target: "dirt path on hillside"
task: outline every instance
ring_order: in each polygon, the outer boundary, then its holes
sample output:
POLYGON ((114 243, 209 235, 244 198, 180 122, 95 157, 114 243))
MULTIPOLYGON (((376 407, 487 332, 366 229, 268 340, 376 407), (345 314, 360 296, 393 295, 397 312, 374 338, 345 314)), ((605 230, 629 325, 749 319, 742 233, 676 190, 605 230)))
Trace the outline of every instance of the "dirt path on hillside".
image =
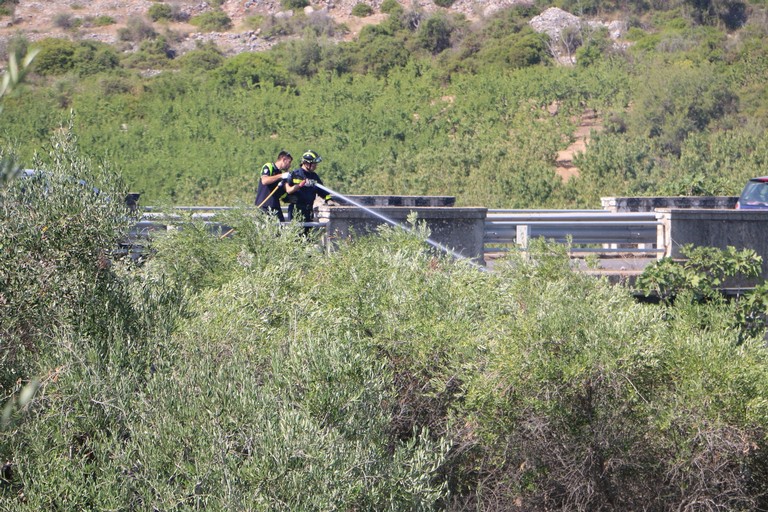
POLYGON ((556 173, 565 182, 572 178, 579 176, 579 169, 572 163, 577 154, 585 152, 586 148, 590 141, 592 131, 598 132, 603 130, 602 120, 595 111, 590 109, 584 112, 581 117, 579 124, 573 135, 574 141, 565 149, 558 152, 556 159, 556 173))

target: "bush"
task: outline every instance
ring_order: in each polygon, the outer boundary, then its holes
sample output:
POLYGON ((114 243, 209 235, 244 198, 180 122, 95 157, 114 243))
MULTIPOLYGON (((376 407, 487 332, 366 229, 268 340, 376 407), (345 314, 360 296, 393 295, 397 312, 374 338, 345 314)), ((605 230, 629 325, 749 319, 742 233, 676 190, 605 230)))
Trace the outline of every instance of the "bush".
POLYGON ((281 0, 281 5, 284 9, 291 10, 300 10, 309 5, 309 0, 281 0))
POLYGON ((76 44, 68 40, 51 38, 47 38, 40 41, 36 44, 40 51, 35 60, 34 67, 35 71, 42 75, 60 75, 68 72, 72 70, 74 66, 74 57, 76 48, 76 44))
POLYGON ((106 15, 99 15, 93 19, 92 24, 96 27, 100 27, 107 26, 115 24, 115 19, 110 16, 106 15))
POLYGON ((222 65, 225 59, 221 51, 215 45, 211 43, 187 52, 175 60, 180 68, 193 72, 208 71, 215 69, 222 65))
POLYGON ((404 10, 400 3, 396 0, 385 0, 381 3, 380 10, 383 13, 393 15, 398 15, 405 11, 404 10))
POLYGON ((67 30, 76 27, 75 18, 71 14, 67 13, 59 13, 54 16, 53 21, 54 26, 67 30))
POLYGON ((267 55, 256 53, 241 53, 225 61, 223 65, 214 71, 214 75, 221 84, 227 87, 240 87, 248 89, 258 87, 267 84, 278 86, 287 86, 292 84, 290 76, 283 67, 279 65, 267 55))
POLYGON ((103 95, 108 96, 120 94, 126 94, 131 93, 135 86, 135 84, 128 78, 117 76, 106 76, 98 79, 98 85, 99 89, 103 95))
POLYGON ((132 16, 126 21, 126 26, 119 29, 118 32, 118 40, 125 41, 138 42, 153 38, 157 36, 157 33, 152 26, 139 16, 132 16))
POLYGON ((447 8, 449 8, 454 4, 455 0, 433 0, 434 4, 440 7, 447 8))
POLYGON ((170 46, 166 38, 161 36, 151 40, 146 40, 141 43, 138 51, 127 56, 124 61, 126 66, 136 68, 141 68, 162 69, 169 66, 171 59, 175 58, 175 53, 170 46))
POLYGON ((375 33, 375 29, 370 29, 370 25, 362 29, 360 39, 365 38, 357 48, 357 52, 356 56, 358 65, 363 73, 371 73, 376 76, 381 77, 385 76, 391 69, 406 65, 410 57, 410 54, 402 42, 388 36, 376 36, 370 37, 371 34, 375 33))
POLYGON ((91 75, 112 70, 118 68, 120 64, 119 57, 112 46, 105 43, 86 41, 78 43, 73 56, 74 66, 74 70, 78 75, 83 76, 91 75))
POLYGON ((446 18, 442 16, 432 16, 420 24, 416 39, 418 46, 434 54, 440 53, 451 46, 451 35, 454 29, 452 23, 446 18))
MULTIPOLYGON (((308 31, 316 37, 332 37, 348 33, 350 31, 343 25, 337 24, 333 18, 325 12, 321 11, 317 11, 310 14, 302 24, 302 28, 305 33, 308 31)), ((301 16, 297 19, 301 20, 301 16)))
POLYGON ((371 15, 374 13, 373 9, 370 5, 363 3, 358 3, 354 5, 351 11, 351 15, 359 17, 366 17, 371 15))
POLYGON ((245 18, 244 23, 246 27, 253 30, 257 30, 261 28, 265 20, 265 15, 250 15, 245 18))
POLYGON ((162 20, 166 21, 170 21, 173 17, 172 7, 168 4, 164 3, 156 3, 151 5, 147 13, 148 17, 153 21, 158 21, 162 20))
POLYGON ((0 202, 3 214, 0 224, 0 244, 7 247, 11 239, 15 250, 2 259, 0 276, 3 293, 3 307, 13 311, 13 316, 6 316, 1 328, 4 342, 1 354, 3 373, 0 377, 0 389, 9 390, 17 379, 27 380, 39 369, 36 365, 37 358, 48 353, 55 338, 53 334, 65 325, 73 326, 95 335, 109 330, 100 313, 112 306, 107 304, 111 290, 110 256, 121 238, 126 235, 130 219, 121 200, 111 200, 125 196, 123 185, 117 176, 104 169, 97 168, 79 155, 71 131, 63 131, 54 141, 55 151, 50 162, 36 161, 37 174, 30 178, 16 180, 0 202), (77 230, 68 225, 69 221, 77 225, 77 230))
POLYGON ((196 26, 201 30, 211 32, 220 32, 228 30, 232 27, 232 21, 224 11, 219 9, 215 9, 190 18, 190 23, 196 26))
POLYGON ((727 78, 719 74, 713 65, 705 63, 695 67, 650 68, 643 87, 638 87, 635 101, 637 106, 630 114, 629 133, 658 140, 666 154, 679 155, 682 144, 689 134, 703 130, 724 116, 735 111, 737 106, 737 98, 727 78))

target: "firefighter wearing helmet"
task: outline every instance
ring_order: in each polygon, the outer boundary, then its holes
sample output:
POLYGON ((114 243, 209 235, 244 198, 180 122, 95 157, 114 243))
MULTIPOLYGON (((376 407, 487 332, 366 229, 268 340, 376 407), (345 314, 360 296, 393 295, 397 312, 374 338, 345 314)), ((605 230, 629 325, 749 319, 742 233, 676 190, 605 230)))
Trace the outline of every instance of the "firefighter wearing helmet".
POLYGON ((286 184, 287 200, 289 204, 288 213, 289 220, 296 216, 303 222, 310 222, 312 218, 314 202, 317 197, 323 198, 327 204, 335 204, 327 191, 317 186, 324 184, 316 171, 317 165, 322 161, 322 157, 315 151, 306 151, 301 157, 301 166, 291 172, 286 184))

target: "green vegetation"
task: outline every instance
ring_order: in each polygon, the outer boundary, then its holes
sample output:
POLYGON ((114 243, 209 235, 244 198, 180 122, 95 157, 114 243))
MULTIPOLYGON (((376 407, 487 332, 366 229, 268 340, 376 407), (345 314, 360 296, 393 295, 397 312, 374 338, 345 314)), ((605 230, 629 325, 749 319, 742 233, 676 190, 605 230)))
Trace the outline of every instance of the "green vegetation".
MULTIPOLYGON (((636 303, 628 289, 572 271, 564 248, 535 244, 529 258, 510 257, 489 274, 429 252, 422 239, 429 234, 415 224, 416 235, 386 227, 374 236, 343 242, 330 254, 299 236, 299 225, 283 229, 253 210, 234 211, 223 221, 235 229, 232 237, 211 236, 204 224, 184 219, 184 227, 154 240, 151 255, 141 266, 111 256, 132 218, 117 200, 126 189, 115 173, 82 157, 68 129, 52 143, 45 174, 3 187, 0 247, 14 247, 0 263, 3 322, 0 385, 6 405, 0 437, 4 465, 0 507, 13 510, 171 508, 294 510, 514 510, 683 509, 705 500, 718 509, 763 510, 768 482, 765 326, 754 333, 737 321, 740 302, 678 300, 657 305, 636 303)), ((724 260, 742 261, 749 268, 749 255, 728 254, 724 260)))
POLYGON ((400 3, 396 0, 383 0, 380 6, 380 10, 382 13, 389 14, 397 15, 403 12, 403 8, 400 3))
MULTIPOLYGON (((739 4, 682 2, 676 11, 653 11, 634 3, 634 47, 617 51, 596 34, 582 45, 581 64, 569 68, 553 65, 546 40, 526 26, 535 7, 510 8, 476 24, 449 14, 432 15, 390 7, 387 21, 365 28, 356 42, 334 43, 328 17, 298 14, 284 26, 303 36, 266 52, 226 57, 210 44, 177 58, 166 35, 136 17, 121 35, 141 48, 128 56, 95 43, 44 39, 24 94, 15 88, 28 70, 27 41, 15 38, 0 95, 3 101, 0 163, 0 459, 0 510, 530 510, 768 510, 768 350, 765 345, 768 285, 760 282, 752 293, 728 302, 714 290, 728 277, 753 276, 759 262, 749 251, 689 249, 687 262, 659 261, 637 283, 660 298, 659 304, 639 303, 629 289, 573 271, 565 248, 536 242, 527 256, 512 254, 488 273, 428 251, 426 231, 412 218, 414 234, 391 228, 324 250, 296 224, 283 229, 259 213, 242 207, 223 218, 233 236, 212 236, 205 224, 183 217, 182 228, 152 239, 146 258, 136 263, 113 252, 135 220, 121 201, 127 191, 143 192, 143 203, 253 204, 254 172, 281 149, 316 148, 324 157, 319 171, 327 184, 343 193, 454 194, 460 203, 512 208, 596 206, 601 195, 673 193, 736 193, 749 176, 764 174, 768 157, 765 33, 753 4, 741 29, 739 4), (582 174, 564 183, 554 176, 555 154, 570 142, 577 120, 588 109, 598 112, 606 126, 576 160, 582 174), (132 69, 146 67, 168 70, 146 79, 132 69), (30 178, 17 178, 19 166, 42 170, 30 178)), ((619 3, 579 1, 584 12, 611 12, 619 3)))
POLYGON ((350 13, 354 16, 361 17, 366 17, 372 15, 374 12, 373 8, 369 5, 361 2, 356 4, 355 5, 350 13))
POLYGON ((173 16, 173 11, 171 5, 164 3, 156 3, 151 5, 147 13, 148 17, 153 21, 159 21, 161 20, 168 21, 172 20, 173 16))
POLYGON ((284 9, 291 10, 300 10, 309 5, 309 0, 281 0, 281 5, 284 9))
POLYGON ((96 16, 92 21, 93 26, 98 27, 108 26, 114 24, 115 24, 115 20, 111 16, 105 15, 96 16))
MULTIPOLYGON (((254 17, 251 21, 268 38, 299 34, 265 52, 227 57, 210 43, 184 55, 176 55, 174 33, 159 34, 146 20, 136 16, 119 32, 122 41, 133 43, 134 53, 122 53, 99 44, 48 39, 36 44, 41 50, 34 87, 25 98, 9 98, 1 139, 17 146, 20 157, 29 162, 74 107, 77 113, 74 129, 86 156, 112 161, 134 191, 141 192, 144 204, 161 202, 238 204, 252 202, 254 170, 282 147, 299 151, 310 145, 328 157, 319 172, 328 183, 341 193, 447 194, 456 196, 459 204, 495 207, 596 207, 601 195, 736 194, 749 176, 763 174, 766 166, 768 103, 763 91, 768 69, 763 5, 750 5, 741 26, 730 28, 737 5, 683 3, 675 8, 651 10, 647 4, 622 13, 614 2, 579 3, 581 11, 628 19, 627 47, 617 47, 604 30, 576 29, 567 38, 578 65, 568 68, 553 64, 549 38, 532 30, 528 23, 544 6, 516 6, 474 22, 448 12, 430 14, 385 2, 381 5, 388 18, 379 24, 366 26, 355 41, 337 42, 344 29, 323 13, 299 11, 288 17, 254 17), (584 111, 595 111, 605 129, 592 135, 588 149, 575 157, 580 176, 563 183, 555 174, 555 155, 571 143, 576 124, 584 111), (137 75, 149 69, 166 71, 150 78, 137 75)), ((226 30, 226 15, 218 9, 205 14, 214 23, 205 30, 226 30)), ((150 9, 167 12, 167 3, 155 3, 150 9)))
POLYGON ((127 41, 138 42, 156 37, 157 33, 151 25, 151 24, 139 16, 131 16, 128 20, 125 27, 120 28, 118 31, 118 39, 122 41, 127 41))
POLYGON ((228 15, 221 9, 210 10, 193 17, 189 21, 191 24, 196 26, 201 30, 211 32, 219 32, 229 30, 232 26, 232 22, 228 15))

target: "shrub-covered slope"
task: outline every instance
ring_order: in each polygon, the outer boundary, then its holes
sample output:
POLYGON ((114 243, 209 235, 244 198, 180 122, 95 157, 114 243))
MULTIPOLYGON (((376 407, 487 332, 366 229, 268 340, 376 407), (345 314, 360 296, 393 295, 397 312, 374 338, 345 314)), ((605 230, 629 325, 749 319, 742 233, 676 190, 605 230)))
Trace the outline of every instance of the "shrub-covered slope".
MULTIPOLYGON (((333 26, 318 18, 298 16, 289 23, 303 36, 283 42, 270 51, 226 57, 211 44, 177 57, 157 32, 143 40, 139 51, 127 55, 99 42, 49 39, 38 42, 35 86, 7 101, 0 138, 28 164, 74 110, 75 128, 84 154, 117 167, 132 190, 143 194, 142 204, 177 203, 237 204, 252 203, 257 169, 284 147, 297 154, 311 147, 325 157, 319 172, 332 188, 346 194, 455 194, 460 204, 494 207, 596 207, 601 196, 632 194, 737 194, 746 178, 765 173, 765 81, 766 75, 764 6, 747 4, 740 11, 684 3, 655 10, 637 5, 632 11, 598 3, 586 10, 585 15, 610 14, 625 21, 628 29, 618 41, 589 25, 577 26, 554 41, 534 32, 527 23, 546 6, 513 7, 473 22, 447 13, 428 13, 388 6, 386 20, 364 29, 355 41, 333 42, 333 26), (597 112, 604 128, 575 160, 579 175, 565 184, 555 173, 557 152, 569 146, 579 116, 586 110, 597 112), (551 56, 565 51, 576 57, 575 67, 556 66, 551 56)), ((31 45, 19 39, 12 50, 31 45)))

